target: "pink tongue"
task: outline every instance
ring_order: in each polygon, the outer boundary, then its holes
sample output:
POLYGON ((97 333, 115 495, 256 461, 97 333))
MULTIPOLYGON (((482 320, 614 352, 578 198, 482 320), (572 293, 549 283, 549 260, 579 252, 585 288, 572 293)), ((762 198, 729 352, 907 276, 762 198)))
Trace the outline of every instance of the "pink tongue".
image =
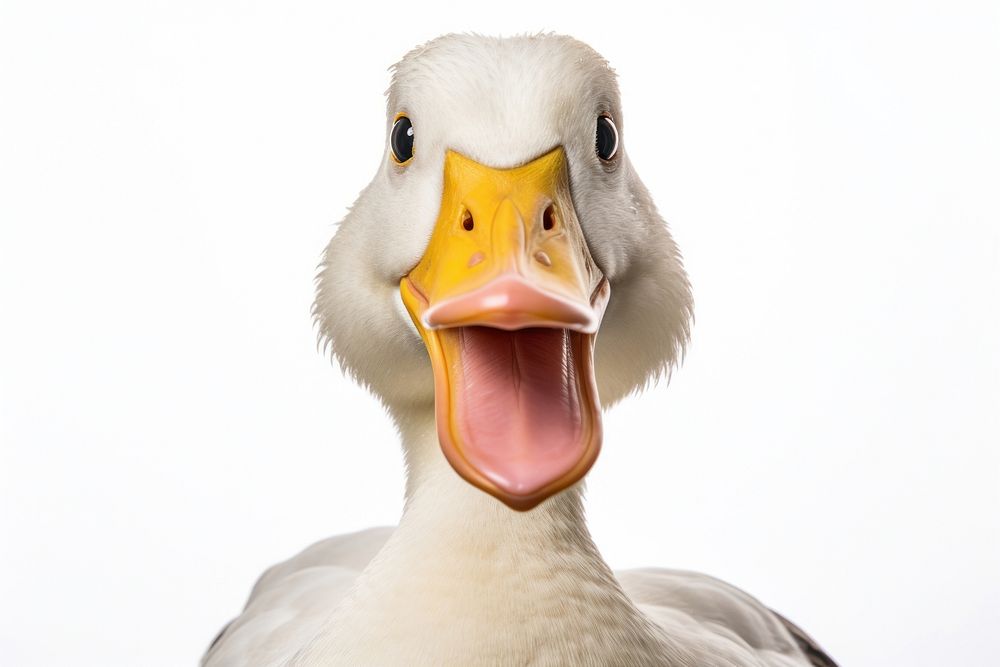
POLYGON ((464 327, 458 330, 460 353, 453 362, 454 408, 463 453, 469 463, 503 490, 516 496, 533 493, 568 473, 585 455, 583 412, 580 384, 571 336, 567 330, 548 328, 524 329, 509 331, 483 327, 464 327))

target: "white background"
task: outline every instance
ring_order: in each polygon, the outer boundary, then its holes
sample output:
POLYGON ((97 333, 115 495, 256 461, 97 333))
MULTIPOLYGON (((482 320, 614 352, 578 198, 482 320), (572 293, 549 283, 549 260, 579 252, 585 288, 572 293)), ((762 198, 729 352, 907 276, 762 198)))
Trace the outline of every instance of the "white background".
POLYGON ((995 661, 1000 608, 1000 454, 1000 158, 1000 11, 995 3, 671 3, 468 3, 104 2, 54 4, 4 1, 0 10, 0 663, 7 665, 191 665, 266 566, 327 535, 397 520, 401 507, 403 471, 394 432, 376 404, 318 353, 309 313, 314 273, 323 245, 382 157, 386 68, 417 43, 454 29, 500 34, 549 29, 576 35, 602 52, 619 71, 632 158, 682 247, 697 299, 693 345, 675 380, 609 413, 604 452, 590 477, 589 510, 594 535, 612 566, 665 565, 703 570, 741 586, 804 626, 845 666, 980 665, 995 661))

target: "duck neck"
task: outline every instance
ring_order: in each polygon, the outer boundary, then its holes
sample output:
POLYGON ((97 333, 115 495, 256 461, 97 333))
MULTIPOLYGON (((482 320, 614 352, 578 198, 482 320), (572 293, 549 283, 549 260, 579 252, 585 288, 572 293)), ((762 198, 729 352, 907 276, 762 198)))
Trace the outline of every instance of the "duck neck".
POLYGON ((408 478, 405 508, 392 542, 406 546, 406 552, 398 554, 410 571, 418 562, 426 581, 435 581, 435 591, 449 591, 457 608, 464 602, 492 600, 498 607, 495 611, 511 618, 538 611, 545 600, 534 599, 530 594, 538 579, 565 578, 561 586, 583 586, 584 577, 602 588, 617 589, 617 582, 601 557, 587 528, 582 496, 582 484, 578 484, 526 512, 517 512, 463 480, 449 465, 440 448, 432 413, 421 413, 400 421, 406 448, 408 478))
POLYGON ((407 474, 406 501, 397 532, 406 535, 414 532, 440 552, 446 551, 454 559, 468 558, 479 570, 490 561, 490 555, 499 556, 505 552, 516 552, 527 558, 536 548, 548 552, 567 550, 603 565, 587 527, 583 505, 583 484, 578 484, 555 496, 528 512, 515 511, 462 479, 448 463, 439 447, 433 411, 420 410, 397 420, 405 446, 407 474))
POLYGON ((448 464, 438 446, 432 410, 396 417, 406 444, 408 478, 405 508, 398 529, 360 577, 352 593, 339 608, 341 641, 352 646, 344 658, 389 663, 398 657, 410 664, 474 664, 490 658, 518 663, 592 663, 595 655, 614 655, 616 660, 634 653, 640 662, 651 654, 651 647, 663 643, 658 630, 631 602, 601 557, 585 524, 581 484, 570 488, 527 512, 516 512, 462 480, 448 464), (367 628, 379 628, 378 646, 373 645, 367 628))

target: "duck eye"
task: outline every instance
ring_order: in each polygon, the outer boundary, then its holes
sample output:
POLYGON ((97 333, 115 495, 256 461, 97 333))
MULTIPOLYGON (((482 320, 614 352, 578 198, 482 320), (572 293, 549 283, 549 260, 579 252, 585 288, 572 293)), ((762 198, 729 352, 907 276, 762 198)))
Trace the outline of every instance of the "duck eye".
POLYGON ((596 137, 596 152, 599 158, 605 161, 611 160, 617 152, 619 140, 617 128, 609 116, 605 115, 600 115, 597 120, 596 137))
POLYGON ((404 116, 400 116, 394 123, 390 135, 390 147, 395 161, 400 164, 405 163, 413 157, 414 133, 412 123, 408 117, 404 116))

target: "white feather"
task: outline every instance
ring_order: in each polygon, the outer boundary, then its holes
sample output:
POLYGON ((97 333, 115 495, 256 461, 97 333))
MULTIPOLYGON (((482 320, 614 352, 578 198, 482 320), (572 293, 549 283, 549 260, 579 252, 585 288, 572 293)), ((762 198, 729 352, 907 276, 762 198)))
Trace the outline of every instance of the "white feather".
POLYGON ((415 128, 415 158, 402 168, 385 153, 380 170, 352 208, 327 249, 314 310, 323 336, 341 366, 383 401, 401 431, 408 470, 406 507, 399 526, 328 539, 263 574, 244 611, 224 632, 204 659, 210 667, 233 665, 805 665, 809 663, 782 620, 750 596, 705 575, 665 570, 639 570, 614 574, 603 561, 586 530, 581 483, 527 513, 515 512, 461 480, 444 459, 434 429, 432 375, 425 350, 398 297, 398 282, 421 258, 439 211, 444 151, 449 148, 494 167, 515 166, 562 144, 568 156, 574 204, 593 256, 612 284, 611 299, 597 342, 595 371, 605 407, 670 371, 689 336, 692 295, 674 242, 629 161, 625 127, 614 73, 599 54, 573 38, 549 34, 502 38, 450 34, 413 50, 396 66, 388 96, 386 135, 397 112, 406 112, 415 128), (603 164, 594 153, 594 122, 601 112, 613 116, 623 142, 613 167, 603 164))

